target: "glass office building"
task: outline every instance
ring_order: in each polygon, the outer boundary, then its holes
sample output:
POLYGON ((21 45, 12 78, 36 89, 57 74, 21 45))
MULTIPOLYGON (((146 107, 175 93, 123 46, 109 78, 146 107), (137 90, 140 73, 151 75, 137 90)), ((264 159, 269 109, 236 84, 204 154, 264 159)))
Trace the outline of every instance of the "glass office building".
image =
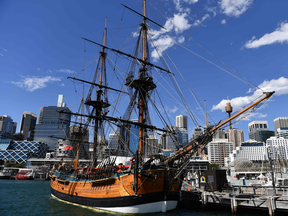
POLYGON ((36 123, 37 118, 35 113, 30 112, 26 111, 24 111, 22 115, 20 126, 20 134, 22 134, 24 140, 33 140, 34 131, 36 123))
POLYGON ((15 122, 13 122, 13 120, 10 116, 6 115, 2 116, 0 116, 0 131, 8 133, 13 134, 16 132, 17 123, 15 122))
POLYGON ((34 137, 34 141, 43 142, 47 144, 51 150, 55 148, 55 146, 57 143, 57 139, 64 139, 69 137, 69 130, 71 115, 71 111, 67 108, 65 107, 49 106, 48 107, 44 107, 40 108, 38 122, 36 125, 34 137), (60 111, 64 111, 65 112, 60 112, 60 111))

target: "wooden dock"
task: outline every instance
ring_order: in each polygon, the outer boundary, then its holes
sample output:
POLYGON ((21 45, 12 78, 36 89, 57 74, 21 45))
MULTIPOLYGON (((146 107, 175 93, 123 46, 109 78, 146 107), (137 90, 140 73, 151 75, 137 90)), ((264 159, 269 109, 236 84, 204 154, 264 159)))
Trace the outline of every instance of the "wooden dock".
POLYGON ((183 186, 180 195, 180 200, 179 205, 183 208, 188 207, 193 205, 200 208, 205 209, 210 206, 221 206, 230 207, 232 213, 235 214, 237 213, 238 209, 248 209, 261 210, 267 212, 269 216, 274 216, 276 212, 283 213, 288 213, 288 186, 275 187, 275 196, 274 194, 274 190, 272 187, 262 186, 239 186, 229 187, 225 188, 222 192, 209 190, 203 190, 199 188, 188 186, 183 186))

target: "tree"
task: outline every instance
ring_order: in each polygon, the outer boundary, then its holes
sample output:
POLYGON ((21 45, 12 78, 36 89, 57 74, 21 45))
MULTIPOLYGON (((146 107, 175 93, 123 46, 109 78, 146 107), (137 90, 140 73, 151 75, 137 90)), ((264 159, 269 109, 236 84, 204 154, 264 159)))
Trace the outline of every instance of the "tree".
POLYGON ((218 170, 220 168, 218 164, 210 164, 210 169, 214 170, 218 170))

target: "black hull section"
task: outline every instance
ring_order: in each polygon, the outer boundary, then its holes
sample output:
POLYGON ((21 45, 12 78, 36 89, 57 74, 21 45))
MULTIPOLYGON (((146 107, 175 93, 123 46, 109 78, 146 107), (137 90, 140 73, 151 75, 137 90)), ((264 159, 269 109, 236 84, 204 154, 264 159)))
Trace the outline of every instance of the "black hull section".
MULTIPOLYGON (((51 189, 51 194, 60 199, 66 201, 86 206, 103 208, 112 207, 126 207, 138 205, 151 203, 155 202, 164 201, 164 192, 156 193, 145 194, 137 196, 116 197, 114 198, 91 198, 76 196, 68 195, 57 191, 52 188, 51 189)), ((170 192, 165 200, 166 201, 178 201, 179 199, 179 192, 170 192)))

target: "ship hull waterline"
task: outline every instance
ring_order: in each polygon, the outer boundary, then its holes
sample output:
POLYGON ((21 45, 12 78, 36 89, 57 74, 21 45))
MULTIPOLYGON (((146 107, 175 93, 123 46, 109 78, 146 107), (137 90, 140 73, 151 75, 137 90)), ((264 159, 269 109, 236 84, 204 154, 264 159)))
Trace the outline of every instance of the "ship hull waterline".
MULTIPOLYGON (((133 174, 125 174, 127 175, 118 176, 118 178, 111 178, 104 180, 69 181, 53 177, 51 180, 51 195, 56 197, 56 198, 69 203, 77 204, 101 210, 126 214, 134 214, 164 212, 172 210, 176 208, 179 200, 179 184, 176 180, 168 192, 164 190, 163 177, 158 177, 157 179, 143 178, 139 177, 139 185, 141 185, 137 194, 133 194, 133 174)), ((158 175, 162 172, 158 171, 158 175)))
MULTIPOLYGON (((106 199, 99 199, 95 198, 90 200, 84 197, 69 197, 65 194, 61 194, 51 189, 51 196, 63 201, 74 204, 76 204, 101 210, 110 212, 114 212, 126 214, 139 214, 148 213, 165 212, 170 211, 176 209, 178 204, 178 200, 158 201, 153 202, 149 201, 151 197, 155 197, 155 194, 150 194, 142 198, 142 203, 143 204, 134 204, 137 203, 141 203, 140 199, 135 202, 135 199, 128 197, 121 197, 113 199, 108 199, 114 203, 119 203, 119 207, 112 206, 100 207, 101 203, 106 199), (124 206, 123 203, 131 203, 127 206, 124 206), (143 202, 148 202, 144 204, 143 202)), ((176 196, 179 197, 178 193, 176 196)), ((109 203, 109 201, 105 202, 109 203)))

